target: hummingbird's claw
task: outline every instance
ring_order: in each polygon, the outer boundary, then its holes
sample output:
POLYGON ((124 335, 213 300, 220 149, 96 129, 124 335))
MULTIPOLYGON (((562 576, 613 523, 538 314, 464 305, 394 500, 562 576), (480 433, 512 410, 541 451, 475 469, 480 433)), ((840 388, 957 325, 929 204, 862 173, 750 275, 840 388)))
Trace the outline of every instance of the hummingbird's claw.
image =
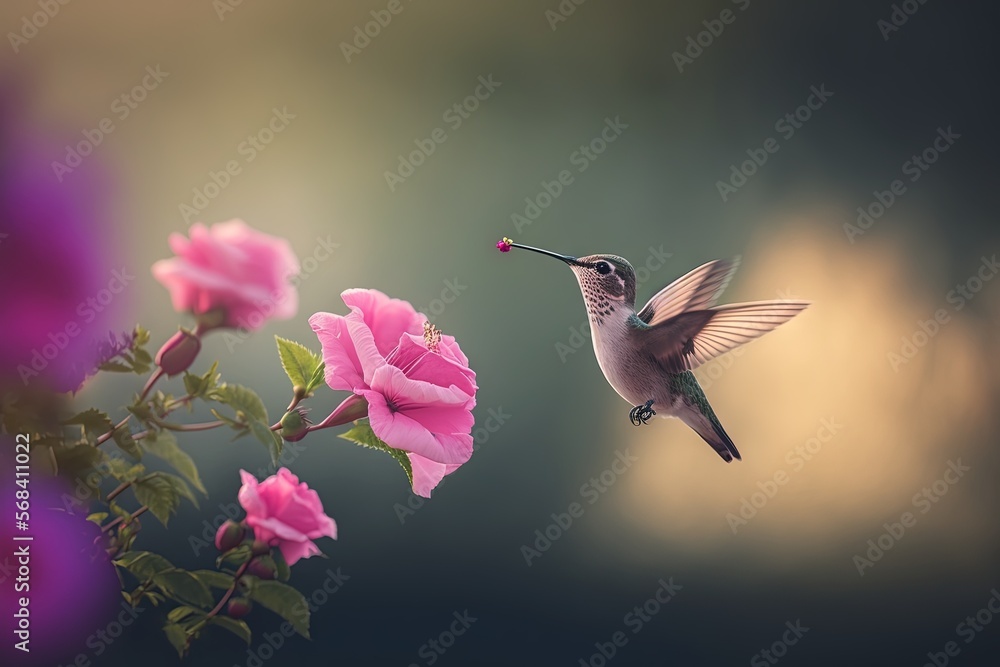
POLYGON ((643 405, 635 406, 629 413, 630 420, 633 425, 638 426, 647 423, 650 418, 656 414, 656 412, 650 408, 654 401, 650 400, 643 405))

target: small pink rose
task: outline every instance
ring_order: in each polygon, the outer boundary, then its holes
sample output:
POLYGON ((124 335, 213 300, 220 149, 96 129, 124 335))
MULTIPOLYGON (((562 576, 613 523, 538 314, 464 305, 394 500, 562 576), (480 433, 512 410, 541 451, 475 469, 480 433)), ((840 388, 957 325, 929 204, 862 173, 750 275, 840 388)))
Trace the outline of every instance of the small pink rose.
POLYGON ((155 262, 151 272, 170 292, 174 308, 180 312, 192 312, 207 328, 222 327, 242 327, 251 331, 259 329, 269 318, 288 319, 296 314, 299 294, 289 280, 299 272, 299 263, 286 240, 254 230, 238 219, 207 226, 197 222, 190 228, 190 239, 176 232, 168 239, 176 257, 155 262))
POLYGON ((278 472, 259 483, 253 475, 243 470, 239 471, 243 484, 238 494, 239 502, 247 513, 246 522, 253 530, 256 539, 278 548, 290 566, 301 559, 321 553, 312 540, 325 536, 337 539, 337 528, 335 522, 325 514, 317 493, 310 489, 286 468, 281 468, 278 472))

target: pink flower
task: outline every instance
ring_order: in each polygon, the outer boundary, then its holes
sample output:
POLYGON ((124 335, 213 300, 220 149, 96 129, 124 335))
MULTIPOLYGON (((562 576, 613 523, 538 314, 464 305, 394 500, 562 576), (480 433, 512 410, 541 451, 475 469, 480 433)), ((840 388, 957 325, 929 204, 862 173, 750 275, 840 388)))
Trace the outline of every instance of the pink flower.
POLYGON ((367 401, 369 421, 374 433, 389 446, 406 451, 411 462, 414 493, 427 497, 437 484, 471 457, 473 441, 471 434, 476 391, 475 374, 454 338, 442 334, 407 302, 390 298, 377 290, 346 290, 341 296, 352 312, 345 316, 316 312, 309 321, 321 342, 327 381, 331 388, 351 391, 367 401))
POLYGON ((174 308, 180 312, 189 311, 198 317, 204 328, 225 327, 242 327, 252 331, 260 328, 269 317, 288 319, 296 313, 298 305, 297 290, 288 280, 299 272, 298 261, 287 241, 252 229, 240 219, 207 226, 197 222, 190 228, 190 240, 177 232, 170 236, 169 242, 176 257, 153 263, 152 273, 170 292, 174 308))
POLYGON ((337 528, 335 522, 325 514, 317 493, 310 489, 286 468, 281 468, 278 472, 259 483, 253 475, 243 470, 239 471, 243 484, 238 494, 239 502, 247 513, 246 522, 253 530, 256 539, 278 547, 288 564, 292 565, 300 559, 321 553, 312 540, 326 536, 337 539, 337 528))

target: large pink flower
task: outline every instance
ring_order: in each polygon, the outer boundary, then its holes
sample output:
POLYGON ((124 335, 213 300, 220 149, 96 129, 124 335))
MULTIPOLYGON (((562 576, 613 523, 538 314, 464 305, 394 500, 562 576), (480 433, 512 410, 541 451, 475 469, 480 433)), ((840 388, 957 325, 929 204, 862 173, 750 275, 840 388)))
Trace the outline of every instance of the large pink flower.
POLYGON ((337 539, 337 528, 335 522, 325 514, 317 493, 310 489, 286 468, 281 468, 278 472, 259 483, 253 475, 243 470, 239 471, 243 484, 238 494, 239 501, 247 514, 246 523, 253 529, 255 538, 278 547, 288 564, 292 565, 300 559, 321 553, 312 540, 326 536, 337 539))
POLYGON ((475 374, 454 338, 440 333, 407 302, 389 298, 378 290, 346 290, 341 296, 352 312, 345 316, 317 312, 309 320, 321 343, 328 384, 335 389, 351 391, 367 401, 369 421, 375 434, 389 446, 407 451, 413 472, 413 491, 427 498, 444 476, 451 473, 471 457, 473 442, 471 434, 476 391, 475 374))
POLYGON ((286 240, 254 230, 238 219, 207 226, 197 222, 190 228, 190 239, 178 233, 171 234, 169 242, 176 257, 156 262, 152 267, 153 274, 170 292, 174 308, 181 312, 190 311, 211 326, 242 327, 252 331, 260 328, 269 318, 288 319, 296 314, 299 294, 289 280, 299 272, 299 263, 286 240))

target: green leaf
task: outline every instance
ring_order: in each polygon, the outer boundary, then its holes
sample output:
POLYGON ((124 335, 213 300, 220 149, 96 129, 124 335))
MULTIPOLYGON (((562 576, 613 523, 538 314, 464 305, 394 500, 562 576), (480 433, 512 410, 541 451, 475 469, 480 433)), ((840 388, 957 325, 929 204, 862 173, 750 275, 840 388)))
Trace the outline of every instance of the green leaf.
POLYGON ((389 446, 375 435, 368 422, 355 422, 355 426, 346 432, 337 436, 365 447, 383 451, 391 455, 403 468, 411 485, 413 481, 412 467, 408 457, 404 451, 389 446))
POLYGON ((218 588, 223 590, 227 590, 233 585, 233 577, 225 573, 213 570, 199 570, 191 572, 206 585, 214 588, 218 588))
POLYGON ((276 574, 279 581, 287 582, 290 577, 290 568, 280 549, 272 549, 272 557, 276 565, 276 574))
POLYGON ((263 422, 267 422, 267 411, 259 396, 251 389, 239 385, 223 383, 209 393, 209 398, 216 401, 227 405, 237 412, 242 412, 253 420, 257 420, 263 422))
POLYGON ((311 395, 314 390, 325 382, 325 363, 321 363, 315 370, 309 380, 307 387, 307 394, 311 395))
POLYGON ((220 375, 217 371, 218 363, 216 360, 205 374, 201 375, 196 375, 189 372, 185 372, 183 380, 187 393, 194 397, 204 397, 212 390, 216 388, 220 375))
POLYGON ((174 623, 169 623, 162 628, 168 639, 177 652, 179 657, 183 658, 187 651, 189 640, 186 631, 180 626, 174 623))
POLYGON ((249 627, 245 621, 231 618, 227 616, 217 615, 211 619, 211 624, 224 628, 237 636, 244 641, 249 646, 251 642, 251 632, 249 627))
POLYGON ((85 520, 92 521, 98 525, 102 525, 103 521, 110 515, 106 512, 95 512, 87 516, 85 520))
POLYGON ((75 415, 62 423, 65 425, 78 425, 82 426, 86 438, 93 443, 102 435, 112 429, 114 424, 106 413, 96 409, 92 408, 75 415))
MULTIPOLYGON (((303 387, 307 397, 317 385, 313 384, 318 370, 322 367, 323 362, 321 357, 304 346, 294 341, 275 336, 281 363, 293 386, 303 387)), ((320 382, 322 382, 322 374, 320 374, 320 382)))
POLYGON ((135 482, 132 487, 136 497, 140 503, 149 507, 149 511, 166 526, 171 515, 176 512, 180 502, 180 496, 177 486, 160 473, 152 473, 152 474, 135 482))
POLYGON ((131 463, 120 457, 108 457, 104 465, 107 469, 108 473, 120 482, 130 482, 135 480, 145 472, 145 466, 140 463, 131 463))
POLYGON ((167 619, 172 622, 178 623, 189 617, 196 616, 204 617, 206 615, 199 609, 185 605, 181 605, 171 610, 167 615, 167 619))
POLYGON ((115 430, 112 437, 118 447, 133 458, 141 461, 142 453, 137 442, 134 440, 130 431, 127 427, 124 426, 115 430))
POLYGON ((100 371, 124 373, 132 372, 132 367, 117 361, 112 360, 101 363, 98 367, 100 371))
POLYGON ((256 438, 266 446, 271 457, 272 464, 277 465, 282 449, 283 441, 280 435, 276 431, 272 431, 269 426, 262 422, 258 421, 252 421, 249 426, 251 431, 256 438))
POLYGON ((161 432, 155 434, 151 433, 141 441, 141 446, 149 453, 167 462, 173 467, 189 482, 202 493, 207 496, 207 492, 201 480, 196 466, 192 458, 180 448, 174 436, 168 432, 161 432))
POLYGON ((179 496, 186 498, 197 508, 199 504, 197 499, 186 482, 179 477, 168 473, 160 472, 159 476, 173 486, 179 496))
POLYGON ((207 608, 213 605, 214 600, 208 587, 198 578, 188 571, 178 568, 174 568, 160 572, 153 576, 152 581, 167 596, 181 603, 194 605, 203 608, 207 608))
POLYGON ((141 582, 146 582, 150 580, 156 575, 162 572, 174 569, 173 564, 163 557, 155 553, 143 551, 132 551, 124 554, 114 561, 115 565, 125 568, 141 582))
POLYGON ((296 589, 282 582, 271 580, 257 580, 250 592, 250 599, 282 617, 291 623, 296 632, 308 639, 310 614, 308 605, 304 596, 296 589))

